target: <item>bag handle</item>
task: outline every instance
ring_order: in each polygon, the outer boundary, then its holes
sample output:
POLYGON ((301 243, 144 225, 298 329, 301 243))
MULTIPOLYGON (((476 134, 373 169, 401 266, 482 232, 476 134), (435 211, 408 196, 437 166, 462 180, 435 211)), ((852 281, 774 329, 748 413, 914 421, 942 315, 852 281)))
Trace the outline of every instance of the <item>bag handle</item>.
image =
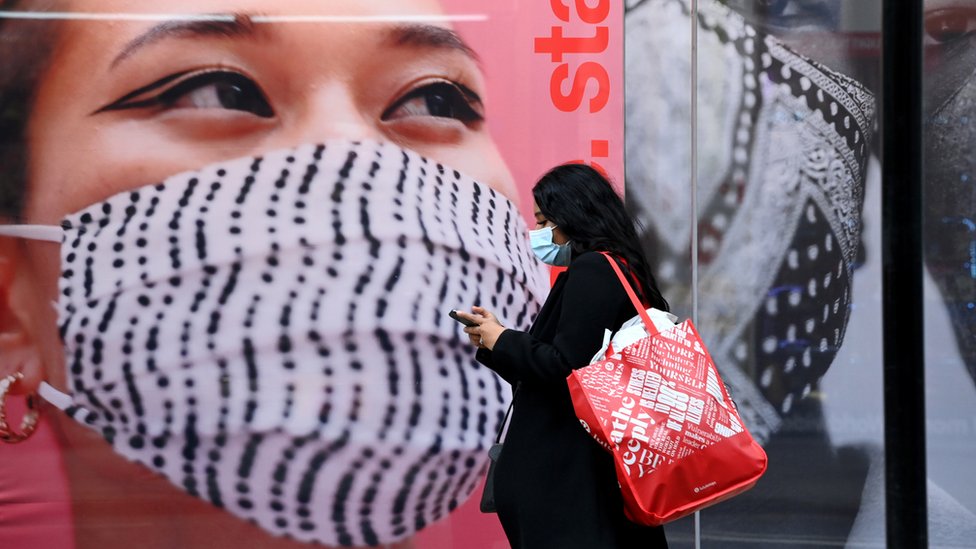
POLYGON ((513 410, 515 398, 521 385, 521 382, 518 382, 513 392, 512 402, 510 404, 503 419, 503 421, 498 430, 496 434, 495 441, 496 445, 501 443, 502 436, 505 431, 507 425, 512 411, 513 410))
POLYGON ((607 259, 625 290, 633 305, 637 311, 645 325, 648 334, 652 336, 657 335, 659 331, 651 320, 644 307, 639 300, 629 282, 623 274, 620 268, 609 253, 600 251, 600 253, 607 259))

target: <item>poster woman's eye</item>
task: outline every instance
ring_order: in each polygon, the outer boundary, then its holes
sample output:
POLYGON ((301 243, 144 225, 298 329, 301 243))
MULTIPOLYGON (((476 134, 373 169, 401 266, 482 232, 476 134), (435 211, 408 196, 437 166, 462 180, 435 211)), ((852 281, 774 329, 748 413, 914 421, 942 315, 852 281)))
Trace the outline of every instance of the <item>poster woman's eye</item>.
POLYGON ((756 9, 760 14, 768 16, 781 16, 790 2, 790 0, 756 0, 756 9))
POLYGON ((724 3, 741 14, 751 23, 767 31, 782 32, 804 28, 814 28, 824 30, 831 30, 836 29, 839 16, 839 2, 827 0, 723 0, 724 3))
POLYGON ((925 15, 924 22, 925 39, 926 45, 947 44, 954 42, 976 31, 976 8, 949 8, 936 10, 925 15))
POLYGON ((396 100, 392 106, 386 109, 382 115, 382 120, 387 121, 415 117, 430 117, 455 119, 467 124, 475 123, 484 120, 482 101, 478 95, 463 85, 454 82, 444 81, 435 81, 415 88, 396 100))
POLYGON ((259 86, 251 78, 234 71, 209 69, 211 70, 186 72, 171 75, 131 92, 95 112, 148 108, 171 109, 219 109, 246 112, 262 118, 272 118, 275 113, 259 86))

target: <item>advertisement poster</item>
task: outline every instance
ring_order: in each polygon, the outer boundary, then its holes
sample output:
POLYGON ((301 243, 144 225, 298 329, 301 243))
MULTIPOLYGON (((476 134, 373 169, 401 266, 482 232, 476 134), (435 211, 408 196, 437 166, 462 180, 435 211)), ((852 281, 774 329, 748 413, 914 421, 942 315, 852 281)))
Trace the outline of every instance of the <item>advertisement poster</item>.
POLYGON ((477 511, 488 452, 511 398, 510 387, 480 365, 448 310, 487 304, 507 326, 527 328, 547 293, 547 274, 528 248, 532 183, 552 166, 576 160, 596 164, 623 190, 623 4, 609 1, 479 2, 472 0, 297 1, 233 0, 142 2, 119 0, 19 0, 0 3, 0 220, 16 229, 0 238, 0 378, 17 375, 4 401, 8 424, 16 431, 29 392, 41 391, 40 425, 32 437, 18 444, 0 443, 0 545, 25 548, 262 546, 291 547, 506 548, 497 517, 477 511))

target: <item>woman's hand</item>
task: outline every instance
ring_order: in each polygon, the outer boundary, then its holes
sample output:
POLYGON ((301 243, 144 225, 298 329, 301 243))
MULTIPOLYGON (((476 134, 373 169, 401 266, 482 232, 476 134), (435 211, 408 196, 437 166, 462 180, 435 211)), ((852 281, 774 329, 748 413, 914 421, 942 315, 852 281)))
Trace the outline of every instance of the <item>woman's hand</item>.
POLYGON ((464 332, 468 334, 471 343, 480 348, 492 350, 499 336, 506 328, 500 324, 494 315, 489 311, 481 307, 474 306, 471 313, 460 311, 457 314, 463 318, 475 322, 478 326, 468 327, 464 328, 464 332))

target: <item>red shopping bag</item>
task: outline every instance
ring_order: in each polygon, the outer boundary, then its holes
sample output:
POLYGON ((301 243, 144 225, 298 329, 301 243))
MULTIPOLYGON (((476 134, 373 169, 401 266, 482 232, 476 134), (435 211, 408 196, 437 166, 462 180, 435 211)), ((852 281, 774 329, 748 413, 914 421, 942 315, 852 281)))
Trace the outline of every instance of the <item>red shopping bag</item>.
POLYGON ((748 490, 767 469, 767 455, 745 428, 710 356, 690 320, 659 330, 639 301, 615 262, 605 253, 639 313, 640 322, 627 322, 589 366, 574 371, 567 379, 576 414, 584 428, 613 456, 627 516, 632 521, 647 525, 659 525, 679 518, 748 490))

